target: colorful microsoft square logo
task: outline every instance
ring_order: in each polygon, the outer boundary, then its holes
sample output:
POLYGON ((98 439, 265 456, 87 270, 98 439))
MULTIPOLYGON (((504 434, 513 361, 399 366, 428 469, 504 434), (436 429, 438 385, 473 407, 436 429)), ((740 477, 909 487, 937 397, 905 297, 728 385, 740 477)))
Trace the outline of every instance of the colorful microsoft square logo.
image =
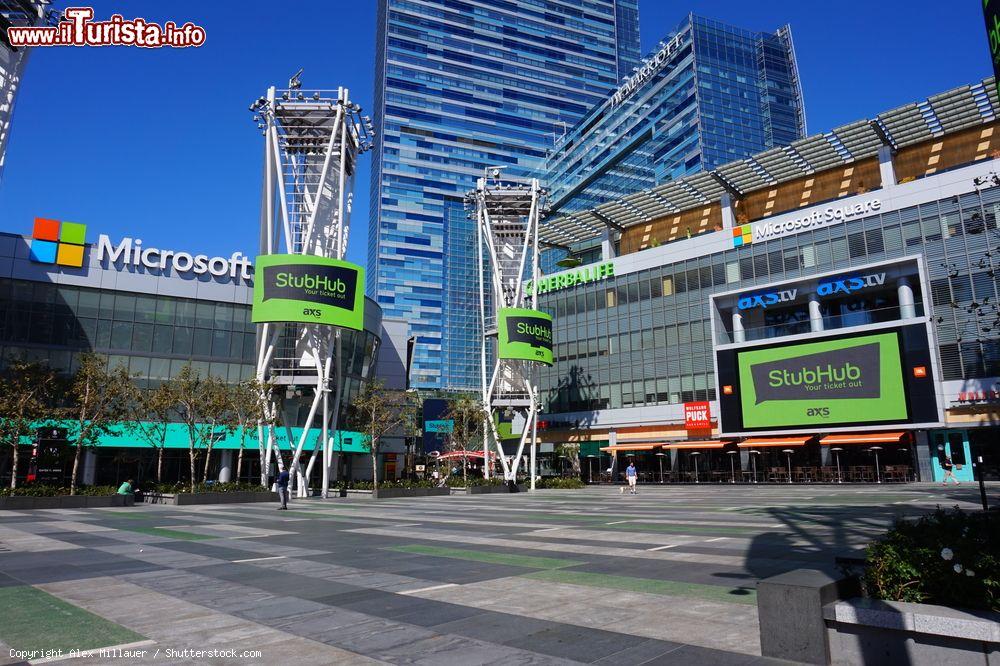
POLYGON ((77 268, 82 267, 84 257, 86 225, 77 223, 59 221, 41 218, 35 218, 30 251, 30 260, 37 262, 77 268))
POLYGON ((752 224, 745 224, 734 228, 733 229, 733 246, 738 247, 751 244, 753 241, 752 224))

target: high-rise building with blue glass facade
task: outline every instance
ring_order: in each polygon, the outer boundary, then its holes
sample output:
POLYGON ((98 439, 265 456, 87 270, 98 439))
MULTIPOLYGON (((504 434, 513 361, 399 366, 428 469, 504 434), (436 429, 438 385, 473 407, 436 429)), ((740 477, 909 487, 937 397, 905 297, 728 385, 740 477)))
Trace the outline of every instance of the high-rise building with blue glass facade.
POLYGON ((787 145, 806 134, 803 102, 790 30, 786 25, 771 33, 745 30, 691 14, 643 61, 642 66, 559 140, 543 166, 543 178, 552 191, 550 202, 553 214, 563 215, 590 208, 698 171, 709 170, 768 149, 787 145))
POLYGON ((475 229, 464 208, 464 197, 487 166, 503 166, 507 177, 533 176, 556 138, 602 100, 639 64, 638 0, 424 0, 378 0, 374 111, 378 140, 372 171, 368 256, 368 291, 390 317, 406 318, 416 342, 411 381, 418 388, 471 388, 479 384, 479 357, 478 286, 475 261, 475 229))

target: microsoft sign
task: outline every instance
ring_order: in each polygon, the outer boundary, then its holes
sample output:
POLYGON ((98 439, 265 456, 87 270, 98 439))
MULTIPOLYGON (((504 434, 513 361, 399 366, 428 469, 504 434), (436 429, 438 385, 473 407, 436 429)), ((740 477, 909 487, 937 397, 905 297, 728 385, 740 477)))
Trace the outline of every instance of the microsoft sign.
MULTIPOLYGON (((787 235, 798 231, 831 223, 841 222, 879 212, 882 207, 882 201, 878 198, 859 203, 839 206, 830 206, 823 209, 818 209, 804 216, 757 222, 750 225, 743 225, 742 230, 747 226, 752 226, 752 242, 757 242, 787 235)), ((734 246, 748 244, 745 231, 741 234, 734 234, 734 246)))

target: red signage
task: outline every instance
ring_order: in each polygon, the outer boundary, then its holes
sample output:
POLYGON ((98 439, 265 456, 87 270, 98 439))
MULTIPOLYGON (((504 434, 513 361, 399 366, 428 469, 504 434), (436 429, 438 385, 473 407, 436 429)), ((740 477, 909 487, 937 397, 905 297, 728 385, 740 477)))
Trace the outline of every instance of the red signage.
POLYGON ((706 401, 684 403, 685 427, 689 430, 711 428, 711 422, 710 403, 706 401))

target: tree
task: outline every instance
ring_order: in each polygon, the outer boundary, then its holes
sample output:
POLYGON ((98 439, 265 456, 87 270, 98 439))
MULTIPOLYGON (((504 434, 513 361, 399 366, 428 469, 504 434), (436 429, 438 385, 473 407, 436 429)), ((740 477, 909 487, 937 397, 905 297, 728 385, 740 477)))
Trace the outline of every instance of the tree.
POLYGON ((556 452, 559 458, 564 458, 568 460, 574 477, 581 478, 580 443, 563 443, 556 448, 556 452))
POLYGON ((212 447, 219 434, 218 429, 230 428, 231 424, 225 421, 226 413, 225 384, 215 377, 202 377, 200 373, 187 363, 176 376, 165 382, 173 409, 187 430, 189 443, 190 479, 190 488, 193 493, 198 480, 196 462, 201 448, 207 452, 203 474, 207 475, 212 447))
POLYGON ((126 428, 157 450, 156 482, 162 482, 162 466, 166 440, 173 408, 172 396, 167 383, 161 383, 157 388, 144 390, 135 387, 129 401, 131 417, 126 428))
MULTIPOLYGON (((467 483, 468 452, 481 435, 484 412, 481 404, 470 396, 464 394, 449 402, 449 409, 444 418, 453 421, 453 429, 450 437, 453 449, 463 451, 462 467, 463 471, 463 484, 467 483)), ((484 465, 488 464, 488 452, 484 450, 484 465)))
MULTIPOLYGON (((228 407, 234 426, 238 428, 240 433, 240 446, 237 460, 236 479, 240 480, 244 455, 247 428, 260 422, 268 421, 267 398, 272 389, 271 385, 259 381, 255 378, 251 378, 230 387, 227 395, 228 407)), ((262 467, 266 462, 262 457, 261 462, 262 467)))
POLYGON ((402 391, 386 389, 383 382, 379 380, 370 380, 365 382, 350 406, 348 420, 350 427, 363 433, 369 438, 365 445, 372 458, 373 487, 376 491, 378 487, 377 459, 384 437, 397 430, 404 429, 410 424, 416 412, 416 402, 412 394, 402 391))
POLYGON ((50 404, 55 390, 55 373, 46 366, 33 362, 13 361, 0 374, 0 446, 11 446, 12 456, 11 489, 16 487, 19 456, 19 448, 22 438, 31 437, 50 408, 50 404))
POLYGON ((79 367, 70 382, 67 397, 68 406, 61 410, 73 424, 70 429, 70 436, 76 440, 70 487, 71 495, 75 494, 80 462, 84 448, 96 446, 102 437, 115 431, 120 422, 128 415, 128 398, 132 391, 132 377, 124 366, 120 365, 110 370, 104 357, 93 353, 81 354, 79 367))

